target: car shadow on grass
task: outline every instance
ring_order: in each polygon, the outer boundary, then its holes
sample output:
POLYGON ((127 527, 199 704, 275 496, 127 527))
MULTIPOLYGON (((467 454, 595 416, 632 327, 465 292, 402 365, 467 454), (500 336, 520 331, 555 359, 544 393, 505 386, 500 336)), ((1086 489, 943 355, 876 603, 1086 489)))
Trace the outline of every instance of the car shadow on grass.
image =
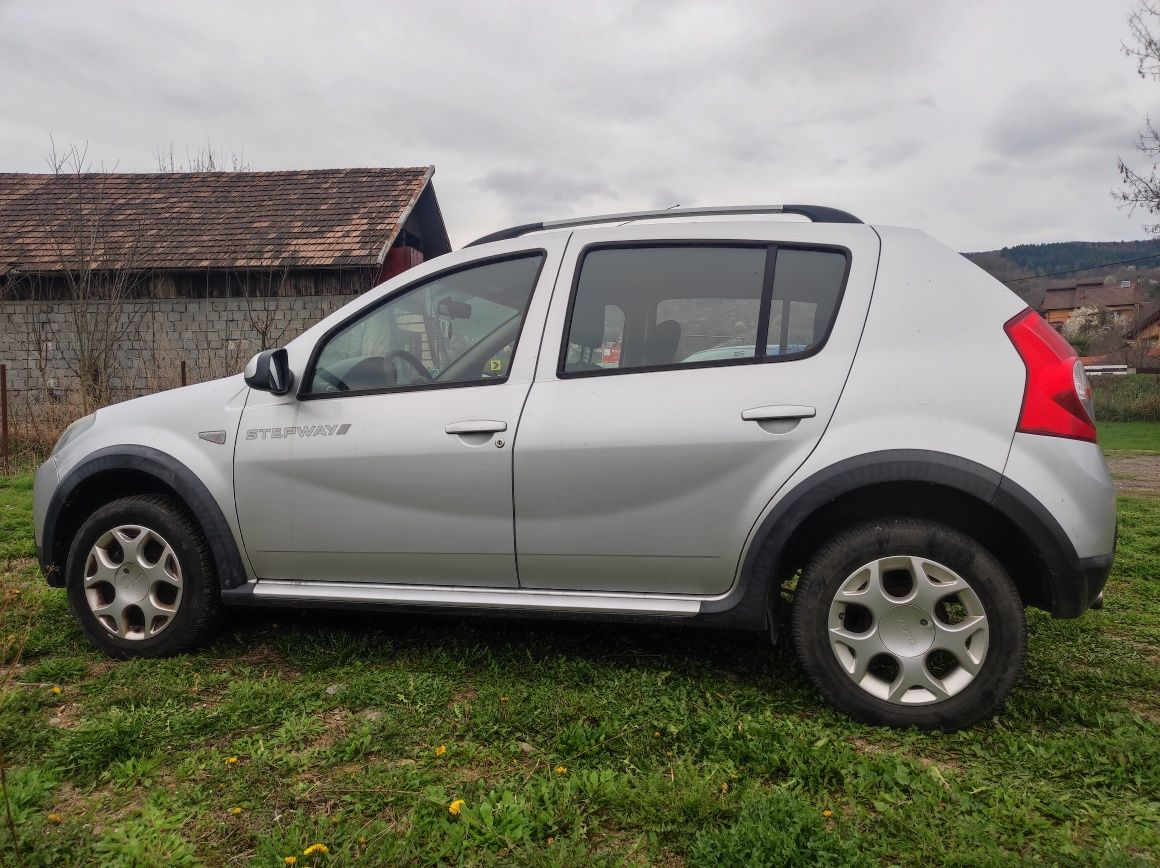
POLYGON ((775 681, 805 687, 804 675, 784 639, 776 648, 764 633, 706 628, 681 624, 532 617, 499 616, 491 613, 459 615, 284 609, 232 609, 227 616, 226 630, 208 652, 217 657, 241 656, 260 666, 265 652, 278 657, 270 660, 304 672, 343 666, 413 662, 425 656, 433 660, 454 661, 465 670, 506 667, 515 672, 526 667, 563 664, 583 668, 668 672, 700 677, 715 673, 727 681, 763 686, 775 681))

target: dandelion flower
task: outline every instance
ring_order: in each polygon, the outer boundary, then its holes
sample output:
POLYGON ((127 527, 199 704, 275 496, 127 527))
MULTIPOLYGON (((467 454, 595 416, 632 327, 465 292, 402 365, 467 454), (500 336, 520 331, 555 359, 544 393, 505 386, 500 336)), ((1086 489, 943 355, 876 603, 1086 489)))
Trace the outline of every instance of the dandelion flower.
POLYGON ((566 766, 562 765, 558 765, 554 770, 556 774, 562 776, 567 774, 568 770, 566 766))
POLYGON ((446 745, 441 744, 434 749, 435 756, 440 757, 446 754, 447 749, 446 745))
POLYGON ((243 810, 240 806, 236 806, 231 809, 231 813, 235 816, 242 814, 243 810))
POLYGON ((47 815, 47 819, 50 823, 55 824, 60 824, 62 821, 61 814, 54 812, 47 815))
POLYGON ((465 804, 465 800, 461 799, 454 799, 449 805, 448 809, 450 814, 457 817, 465 804))
POLYGON ((283 863, 288 866, 293 866, 297 864, 297 857, 293 855, 290 855, 283 858, 283 863))
POLYGON ((366 846, 369 840, 364 836, 360 836, 357 841, 359 847, 361 848, 366 846))
POLYGON ((723 794, 727 794, 730 788, 728 782, 721 782, 720 788, 720 792, 723 794))
POLYGON ((505 703, 509 702, 509 697, 505 695, 506 696, 500 696, 499 698, 501 703, 505 703))
POLYGON ((832 817, 833 812, 829 809, 822 810, 822 815, 824 818, 828 818, 832 817))
POLYGON ((309 846, 304 850, 304 855, 308 856, 321 855, 329 854, 329 849, 325 844, 320 842, 321 843, 316 843, 309 846))
POLYGON ((49 691, 54 695, 59 695, 62 693, 62 689, 58 686, 53 686, 49 691))
POLYGON ((225 764, 228 766, 232 766, 238 764, 239 760, 238 756, 230 756, 225 759, 225 764))

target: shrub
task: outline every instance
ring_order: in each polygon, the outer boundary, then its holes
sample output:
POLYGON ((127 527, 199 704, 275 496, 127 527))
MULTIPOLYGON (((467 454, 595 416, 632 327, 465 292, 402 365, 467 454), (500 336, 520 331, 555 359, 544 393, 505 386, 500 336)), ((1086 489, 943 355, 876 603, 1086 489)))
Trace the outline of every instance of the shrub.
POLYGON ((1125 376, 1097 376, 1091 378, 1096 419, 1101 422, 1151 421, 1160 421, 1160 376, 1144 374, 1134 374, 1125 376))

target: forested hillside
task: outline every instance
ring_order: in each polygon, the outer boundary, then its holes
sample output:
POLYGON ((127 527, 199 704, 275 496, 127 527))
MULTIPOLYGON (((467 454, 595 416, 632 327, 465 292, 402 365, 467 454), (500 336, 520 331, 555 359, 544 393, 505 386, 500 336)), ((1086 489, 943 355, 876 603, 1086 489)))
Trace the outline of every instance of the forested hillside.
POLYGON ((997 250, 964 254, 970 259, 999 279, 1007 281, 1022 277, 1050 275, 1086 269, 1076 274, 1067 273, 1060 276, 1061 281, 1072 279, 1097 279, 1122 273, 1128 266, 1120 265, 1092 268, 1107 263, 1117 263, 1147 257, 1141 261, 1132 263, 1137 271, 1160 267, 1160 239, 1118 242, 1067 242, 1018 245, 997 250))

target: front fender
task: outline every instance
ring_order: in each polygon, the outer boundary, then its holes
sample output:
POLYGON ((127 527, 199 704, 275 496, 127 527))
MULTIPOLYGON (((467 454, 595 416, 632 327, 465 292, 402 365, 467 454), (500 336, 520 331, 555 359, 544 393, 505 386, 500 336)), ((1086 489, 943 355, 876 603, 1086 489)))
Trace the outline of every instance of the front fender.
POLYGON ((40 565, 48 583, 54 587, 63 587, 65 583, 63 567, 72 541, 66 528, 80 526, 71 510, 76 508, 80 493, 86 491, 103 476, 113 483, 118 473, 126 471, 146 476, 161 488, 171 490, 182 500, 199 523, 211 547, 222 588, 233 588, 245 583, 247 575, 237 542, 218 504, 204 484, 190 469, 173 457, 154 448, 138 445, 121 445, 99 449, 82 460, 64 476, 49 500, 43 526, 43 538, 39 547, 40 565))

